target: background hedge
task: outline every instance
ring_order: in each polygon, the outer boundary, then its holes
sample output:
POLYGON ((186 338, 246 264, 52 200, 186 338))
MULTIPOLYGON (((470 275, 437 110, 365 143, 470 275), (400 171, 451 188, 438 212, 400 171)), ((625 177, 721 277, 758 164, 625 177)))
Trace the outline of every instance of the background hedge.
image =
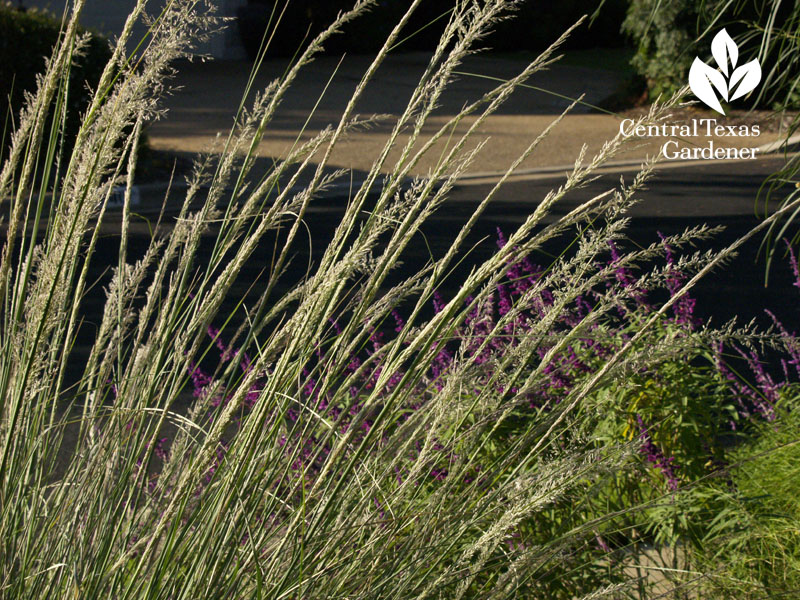
POLYGON ((739 65, 758 56, 762 69, 762 82, 749 97, 737 103, 737 107, 756 108, 800 108, 800 95, 797 88, 800 77, 800 2, 782 3, 772 0, 670 0, 629 0, 629 8, 622 26, 623 32, 631 37, 638 50, 632 62, 635 69, 646 78, 651 97, 661 94, 669 95, 688 81, 688 72, 694 57, 698 56, 707 62, 711 59, 710 47, 713 36, 724 27, 739 45, 739 65))
MULTIPOLYGON (((36 88, 36 76, 44 71, 46 57, 50 55, 59 35, 61 20, 47 13, 34 10, 22 11, 8 3, 0 3, 0 110, 2 114, 2 122, 7 124, 4 129, 0 124, 0 132, 6 131, 1 141, 3 150, 8 145, 12 128, 11 123, 16 123, 17 116, 24 102, 24 91, 33 92, 36 88), (14 119, 8 120, 12 114, 14 119)), ((75 61, 70 74, 66 130, 66 139, 73 139, 79 127, 81 118, 90 97, 88 89, 95 87, 111 54, 108 41, 99 34, 93 34, 85 53, 75 61)))

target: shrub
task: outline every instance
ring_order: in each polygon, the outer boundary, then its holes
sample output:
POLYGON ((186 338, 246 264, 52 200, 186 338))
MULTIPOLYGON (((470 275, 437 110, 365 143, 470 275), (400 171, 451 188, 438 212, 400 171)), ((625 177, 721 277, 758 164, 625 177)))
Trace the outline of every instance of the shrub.
MULTIPOLYGON (((794 594, 800 585, 800 529, 797 525, 800 512, 797 491, 800 463, 800 405, 800 340, 786 329, 775 316, 769 313, 780 335, 782 352, 771 361, 777 367, 771 374, 753 351, 732 347, 731 357, 739 356, 747 380, 722 360, 722 347, 717 347, 716 358, 720 373, 730 382, 739 413, 746 417, 747 435, 739 435, 737 444, 730 447, 715 476, 701 482, 693 493, 707 507, 700 519, 705 525, 695 539, 687 558, 697 568, 712 574, 702 586, 704 595, 722 598, 780 597, 794 594)), ((790 262, 795 278, 794 286, 800 287, 800 273, 794 253, 790 248, 790 262)))
POLYGON ((800 92, 797 87, 800 70, 797 33, 800 22, 800 8, 778 2, 766 3, 756 0, 707 0, 698 3, 685 0, 666 2, 659 0, 631 0, 621 30, 632 38, 638 50, 631 64, 648 82, 651 98, 661 94, 668 96, 687 83, 689 70, 695 55, 708 62, 710 55, 709 41, 714 34, 723 28, 738 42, 741 57, 757 57, 762 66, 763 76, 759 89, 747 99, 750 107, 777 108, 795 108, 800 106, 800 92))
MULTIPOLYGON (((13 128, 14 120, 24 102, 25 94, 35 91, 38 77, 44 73, 46 59, 50 57, 58 41, 62 26, 61 21, 48 13, 35 10, 21 11, 10 3, 1 3, 0 8, 0 113, 6 126, 5 136, 0 142, 0 148, 6 150, 13 128)), ((69 90, 66 109, 66 139, 73 139, 80 125, 80 121, 103 70, 111 55, 108 40, 93 32, 82 54, 75 57, 69 76, 69 90)))
POLYGON ((692 53, 697 19, 697 3, 687 0, 663 3, 658 0, 631 0, 621 31, 632 37, 637 47, 637 52, 630 64, 646 79, 653 98, 659 95, 669 96, 686 84, 689 68, 694 57, 692 53))
POLYGON ((718 485, 706 490, 715 506, 715 514, 709 516, 710 529, 696 552, 696 561, 699 567, 715 573, 704 586, 708 595, 719 598, 768 598, 794 595, 800 586, 800 505, 797 494, 797 482, 800 475, 800 425, 797 401, 800 391, 795 387, 782 393, 786 402, 773 422, 760 424, 758 434, 731 453, 727 485, 718 485))

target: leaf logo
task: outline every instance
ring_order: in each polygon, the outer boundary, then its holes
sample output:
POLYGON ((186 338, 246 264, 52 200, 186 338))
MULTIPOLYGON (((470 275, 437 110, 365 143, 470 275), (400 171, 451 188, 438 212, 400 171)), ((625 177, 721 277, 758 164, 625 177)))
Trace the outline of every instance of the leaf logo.
POLYGON ((738 53, 738 46, 723 28, 713 39, 711 45, 712 54, 718 66, 717 70, 696 57, 690 69, 689 78, 690 88, 697 97, 711 108, 721 114, 725 114, 716 93, 727 102, 731 102, 747 94, 757 86, 761 79, 761 67, 756 59, 737 67, 738 53))

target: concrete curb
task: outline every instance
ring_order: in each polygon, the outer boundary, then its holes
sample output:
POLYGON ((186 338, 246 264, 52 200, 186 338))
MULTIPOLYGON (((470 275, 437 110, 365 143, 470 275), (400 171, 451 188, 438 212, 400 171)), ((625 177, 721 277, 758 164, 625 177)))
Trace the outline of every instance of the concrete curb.
MULTIPOLYGON (((792 155, 797 154, 800 149, 800 133, 786 140, 778 140, 763 145, 756 148, 757 156, 756 160, 770 154, 776 154, 785 151, 792 155)), ((570 172, 574 169, 574 164, 558 165, 516 170, 512 177, 518 177, 534 175, 560 174, 570 172)), ((733 159, 713 159, 711 160, 685 160, 663 161, 657 167, 677 168, 683 166, 703 164, 715 164, 739 162, 733 159)), ((641 166, 645 158, 611 161, 603 165, 600 169, 628 168, 641 166)), ((459 181, 467 181, 475 179, 501 178, 505 172, 479 172, 465 175, 459 178, 459 181)))
POLYGON ((763 145, 757 149, 757 153, 764 154, 775 153, 783 151, 790 152, 797 152, 800 148, 800 134, 797 134, 786 140, 779 140, 763 145))

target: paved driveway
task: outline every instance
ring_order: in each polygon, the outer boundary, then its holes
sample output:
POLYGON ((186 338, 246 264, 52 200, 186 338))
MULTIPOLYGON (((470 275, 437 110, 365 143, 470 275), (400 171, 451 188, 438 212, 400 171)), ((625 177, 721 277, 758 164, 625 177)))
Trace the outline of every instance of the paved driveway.
MULTIPOLYGON (((489 142, 470 171, 475 172, 503 171, 569 103, 564 98, 576 98, 583 93, 588 104, 594 104, 611 94, 619 84, 619 72, 555 64, 547 70, 535 74, 528 82, 529 87, 517 90, 503 107, 486 121, 473 143, 487 137, 489 142)), ((252 65, 246 62, 212 61, 180 64, 176 84, 181 87, 167 100, 168 116, 151 127, 149 134, 153 147, 162 150, 196 152, 211 149, 217 132, 226 132, 231 125, 252 65)), ((258 151, 261 157, 282 158, 298 137, 307 138, 326 125, 336 122, 369 63, 367 56, 349 56, 342 60, 332 57, 321 57, 307 67, 287 95, 258 151)), ((523 169, 571 164, 584 143, 592 153, 619 131, 620 118, 612 115, 590 114, 587 105, 574 109, 523 165, 523 169)), ((508 79, 523 69, 532 55, 478 55, 469 58, 460 69, 461 74, 442 98, 439 107, 423 132, 423 140, 427 139, 466 103, 474 100, 495 85, 497 79, 508 79)), ((423 53, 391 55, 380 69, 357 107, 360 115, 384 114, 390 117, 400 115, 430 57, 423 53)), ((330 165, 366 172, 382 147, 392 119, 388 123, 349 134, 334 153, 330 165)), ((285 60, 270 60, 255 79, 255 89, 261 89, 286 70, 285 60)), ((654 138, 638 145, 619 157, 623 159, 639 158, 657 151, 665 139, 654 138)), ((444 148, 444 141, 417 165, 414 174, 425 176, 444 148)), ((757 146, 773 139, 768 133, 748 140, 748 145, 757 146)), ((455 132, 462 131, 474 122, 474 117, 467 117, 455 132)), ((732 145, 728 138, 715 139, 716 145, 732 145)))

